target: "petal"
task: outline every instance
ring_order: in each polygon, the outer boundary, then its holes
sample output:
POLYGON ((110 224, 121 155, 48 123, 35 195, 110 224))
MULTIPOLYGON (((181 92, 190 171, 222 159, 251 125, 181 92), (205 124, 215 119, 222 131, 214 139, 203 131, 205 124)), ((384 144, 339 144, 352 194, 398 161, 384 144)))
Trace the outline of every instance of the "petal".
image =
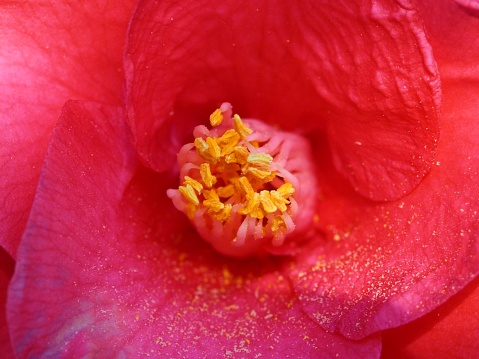
POLYGON ((109 1, 101 0, 76 3, 60 1, 39 1, 31 2, 13 1, 3 2, 0 6, 0 26, 2 33, 0 40, 0 139, 0 159, 2 174, 0 184, 0 233, 1 243, 13 257, 26 223, 40 172, 41 165, 53 127, 58 118, 62 104, 69 98, 93 99, 119 105, 121 98, 122 78, 121 59, 127 24, 135 1, 131 0, 116 1, 113 7, 109 1))
POLYGON ((418 359, 435 358, 476 358, 479 348, 479 278, 477 278, 457 295, 449 299, 446 303, 427 315, 407 325, 383 332, 383 349, 382 358, 386 359, 395 358, 414 358, 418 359))
POLYGON ((424 19, 428 35, 434 50, 434 54, 439 66, 442 79, 454 79, 462 81, 478 80, 479 68, 479 63, 477 60, 479 57, 479 2, 475 1, 461 0, 450 1, 446 0, 426 0, 424 1, 418 1, 418 6, 424 19))
POLYGON ((401 325, 421 316, 435 308, 461 289, 479 273, 479 187, 477 180, 479 173, 479 126, 477 120, 477 111, 479 100, 476 95, 479 84, 461 83, 444 85, 444 120, 441 124, 442 140, 438 148, 436 165, 415 191, 401 200, 381 205, 355 196, 345 184, 333 177, 327 181, 323 179, 321 187, 324 191, 324 199, 318 210, 318 229, 327 235, 327 240, 316 243, 316 247, 299 259, 293 278, 298 294, 305 306, 305 310, 328 330, 340 332, 351 338, 360 338, 376 331, 401 325))
POLYGON ((10 340, 6 319, 5 313, 7 293, 7 289, 10 281, 13 274, 14 268, 14 262, 10 255, 4 250, 0 246, 0 309, 1 307, 0 316, 0 348, 2 348, 2 357, 6 359, 15 358, 10 340))
POLYGON ((140 1, 131 25, 125 60, 129 119, 136 139, 138 151, 148 166, 158 170, 171 168, 176 153, 193 126, 203 120, 222 101, 229 100, 243 115, 275 123, 287 129, 305 131, 314 127, 327 128, 338 168, 362 195, 378 200, 388 200, 398 198, 414 189, 430 168, 438 135, 436 112, 440 97, 437 70, 418 15, 408 1, 338 2, 262 2, 240 3, 232 1, 202 0, 187 8, 178 3, 140 1))
POLYGON ((219 256, 194 234, 181 214, 175 211, 165 192, 173 180, 167 177, 138 167, 128 144, 120 110, 95 105, 69 102, 53 135, 26 231, 19 248, 17 266, 9 294, 9 313, 13 341, 19 357, 81 357, 91 355, 103 357, 225 357, 238 358, 259 355, 281 355, 307 358, 315 356, 378 357, 380 350, 379 336, 374 336, 358 342, 323 331, 302 312, 287 280, 279 272, 281 264, 270 259, 243 261, 236 261, 219 256))

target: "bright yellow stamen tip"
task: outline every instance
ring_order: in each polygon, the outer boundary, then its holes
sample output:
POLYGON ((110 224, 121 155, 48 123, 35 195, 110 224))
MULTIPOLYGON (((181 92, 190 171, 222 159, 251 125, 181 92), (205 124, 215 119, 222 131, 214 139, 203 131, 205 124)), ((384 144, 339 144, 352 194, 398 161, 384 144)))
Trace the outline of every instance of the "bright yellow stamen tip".
POLYGON ((192 204, 197 205, 199 204, 199 200, 193 188, 190 184, 185 185, 187 186, 180 186, 179 189, 180 193, 184 196, 187 201, 192 204))
POLYGON ((215 127, 220 125, 221 124, 223 120, 223 116, 220 109, 216 109, 210 116, 210 122, 211 126, 215 127))
POLYGON ((210 165, 209 163, 204 163, 200 165, 200 172, 201 178, 203 182, 206 186, 208 188, 212 188, 213 186, 217 181, 216 177, 212 175, 210 165))
POLYGON ((250 128, 246 126, 238 114, 235 114, 233 118, 234 126, 235 131, 240 135, 241 139, 246 139, 246 136, 252 133, 253 132, 250 128))

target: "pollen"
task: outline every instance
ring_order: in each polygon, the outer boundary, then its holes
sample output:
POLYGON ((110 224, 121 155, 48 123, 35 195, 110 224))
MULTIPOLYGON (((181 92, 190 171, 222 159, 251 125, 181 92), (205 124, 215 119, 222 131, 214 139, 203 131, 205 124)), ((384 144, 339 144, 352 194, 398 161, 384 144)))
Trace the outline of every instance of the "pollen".
MULTIPOLYGON (((221 107, 213 112, 210 116, 211 129, 199 125, 195 131, 196 137, 191 145, 185 145, 180 152, 182 161, 180 165, 182 177, 178 189, 170 189, 167 193, 177 208, 185 213, 192 222, 202 237, 225 254, 241 257, 250 254, 265 245, 281 246, 287 236, 295 230, 294 219, 297 215, 298 207, 296 199, 300 184, 298 178, 286 168, 288 163, 278 150, 285 141, 276 141, 274 146, 269 146, 273 130, 256 120, 243 121, 239 115, 233 114, 231 105, 225 102, 221 107)), ((294 141, 288 146, 295 146, 294 141)), ((278 132, 281 137, 285 133, 278 132)))

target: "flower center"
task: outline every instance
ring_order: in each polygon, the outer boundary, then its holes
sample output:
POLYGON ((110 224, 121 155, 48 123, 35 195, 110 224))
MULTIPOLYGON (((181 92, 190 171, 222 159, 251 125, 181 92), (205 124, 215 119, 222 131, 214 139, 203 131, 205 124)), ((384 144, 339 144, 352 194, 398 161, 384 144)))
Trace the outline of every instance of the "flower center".
MULTIPOLYGON (((314 201, 305 199, 306 189, 301 187, 301 178, 308 178, 304 183, 314 187, 314 174, 310 172, 312 167, 310 161, 311 153, 308 142, 299 135, 280 131, 257 120, 242 120, 238 114, 232 115, 232 106, 228 103, 223 103, 210 117, 211 130, 202 124, 194 129, 195 142, 184 145, 178 153, 181 184, 178 189, 171 189, 166 192, 177 209, 185 213, 193 223, 200 235, 222 253, 237 257, 268 252, 268 247, 278 247, 283 245, 286 239, 297 227, 306 228, 311 222, 313 215, 312 205, 314 201), (303 214, 301 226, 294 225, 300 210, 303 214), (303 201, 306 208, 300 208, 303 201)), ((316 194, 314 190, 306 195, 311 199, 316 194)))

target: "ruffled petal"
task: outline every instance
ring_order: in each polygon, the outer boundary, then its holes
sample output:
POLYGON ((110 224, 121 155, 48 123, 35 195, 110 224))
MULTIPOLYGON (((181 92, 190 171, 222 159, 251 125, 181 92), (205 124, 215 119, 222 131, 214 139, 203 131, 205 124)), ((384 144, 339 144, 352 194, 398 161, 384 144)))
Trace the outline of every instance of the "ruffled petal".
POLYGON ((437 309, 423 317, 409 324, 383 333, 383 348, 382 359, 405 358, 425 359, 430 358, 475 358, 479 352, 479 278, 476 278, 472 283, 437 309))
POLYGON ((280 2, 257 1, 249 3, 204 0, 187 7, 179 3, 140 1, 132 21, 125 60, 128 113, 139 153, 149 167, 159 170, 171 169, 176 153, 194 125, 202 121, 212 108, 226 100, 232 102, 243 115, 271 122, 285 128, 303 131, 316 127, 327 129, 338 169, 348 178, 356 190, 371 199, 386 200, 398 198, 413 190, 430 168, 438 135, 436 110, 440 97, 437 69, 417 13, 407 1, 280 2))
POLYGON ((10 281, 13 274, 14 268, 14 262, 10 255, 4 250, 0 246, 0 347, 2 350, 2 358, 9 359, 15 358, 12 347, 8 330, 6 319, 6 307, 7 289, 10 281))
POLYGON ((62 104, 69 98, 93 99, 114 104, 121 103, 122 75, 121 59, 127 24, 135 2, 131 0, 115 1, 114 7, 109 1, 94 0, 86 2, 40 1, 29 2, 19 1, 2 2, 0 6, 0 26, 2 33, 0 40, 0 129, 0 159, 2 176, 0 182, 0 233, 1 243, 14 258, 18 244, 26 223, 40 172, 41 165, 53 127, 58 118, 62 104))
POLYGON ((176 211, 165 193, 173 179, 138 167, 126 139, 126 133, 119 110, 91 104, 68 102, 53 135, 26 231, 18 251, 17 269, 9 293, 9 309, 12 337, 18 356, 82 357, 86 355, 105 357, 225 357, 236 358, 278 355, 300 357, 378 357, 380 350, 379 336, 375 336, 359 341, 352 341, 321 329, 303 313, 287 279, 280 274, 281 262, 266 258, 261 260, 237 261, 220 256, 198 238, 181 214, 176 211))
POLYGON ((313 249, 297 261, 296 270, 292 276, 299 297, 305 306, 305 310, 327 330, 340 332, 351 338, 360 338, 376 331, 401 325, 421 316, 435 308, 461 289, 479 273, 479 187, 477 179, 479 174, 479 129, 477 118, 478 99, 477 95, 478 84, 458 83, 444 86, 444 118, 435 166, 415 191, 401 200, 381 205, 356 196, 340 179, 322 177, 323 200, 318 210, 318 231, 322 231, 329 240, 316 242, 313 249))

